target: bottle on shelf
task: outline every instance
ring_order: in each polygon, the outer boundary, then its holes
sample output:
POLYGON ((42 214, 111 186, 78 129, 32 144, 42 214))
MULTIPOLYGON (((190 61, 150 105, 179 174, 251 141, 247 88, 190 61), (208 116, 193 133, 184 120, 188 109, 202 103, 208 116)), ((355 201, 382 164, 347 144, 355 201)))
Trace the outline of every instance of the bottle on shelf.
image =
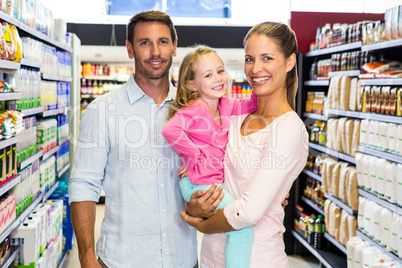
POLYGON ((314 241, 313 245, 315 249, 322 249, 323 245, 323 241, 324 229, 324 218, 322 215, 318 215, 317 219, 315 221, 314 241))
POLYGON ((81 94, 87 94, 87 86, 86 81, 83 77, 81 80, 81 94))
POLYGON ((87 94, 92 94, 92 80, 87 80, 87 94))
POLYGON ((98 89, 98 84, 97 80, 94 80, 93 84, 92 85, 92 94, 97 95, 95 94, 99 94, 98 89))
POLYGON ((310 217, 308 225, 308 231, 307 242, 311 245, 315 244, 314 243, 315 231, 315 225, 316 217, 313 213, 310 217))

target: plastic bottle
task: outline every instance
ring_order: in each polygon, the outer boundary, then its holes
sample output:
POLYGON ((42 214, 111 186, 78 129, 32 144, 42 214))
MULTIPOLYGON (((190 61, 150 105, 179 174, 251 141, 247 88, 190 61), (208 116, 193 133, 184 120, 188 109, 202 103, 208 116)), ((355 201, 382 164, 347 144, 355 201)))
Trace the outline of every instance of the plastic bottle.
POLYGON ((312 216, 311 214, 308 225, 308 229, 307 231, 308 233, 307 238, 307 242, 311 245, 315 244, 314 243, 314 239, 315 225, 316 218, 314 214, 312 216))
POLYGON ((322 239, 323 241, 324 229, 324 219, 323 215, 319 215, 315 221, 315 228, 314 237, 314 241, 313 245, 315 249, 322 249, 323 244, 322 239))
POLYGON ((323 123, 319 131, 319 144, 323 146, 327 145, 326 144, 326 140, 327 134, 326 125, 327 124, 323 123))
POLYGON ((304 213, 302 213, 299 221, 299 232, 300 236, 304 237, 305 236, 306 220, 306 216, 308 216, 304 213))

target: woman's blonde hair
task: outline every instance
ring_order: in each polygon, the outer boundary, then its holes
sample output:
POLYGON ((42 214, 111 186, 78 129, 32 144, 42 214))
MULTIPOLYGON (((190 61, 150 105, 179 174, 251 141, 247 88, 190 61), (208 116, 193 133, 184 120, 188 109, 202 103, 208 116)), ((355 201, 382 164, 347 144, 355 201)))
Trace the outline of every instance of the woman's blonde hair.
MULTIPOLYGON (((192 102, 199 97, 198 91, 194 91, 190 86, 189 81, 195 80, 196 68, 198 63, 201 56, 206 55, 212 53, 218 55, 216 51, 209 47, 204 45, 196 46, 195 49, 187 54, 184 58, 180 66, 179 71, 176 99, 172 103, 169 108, 168 115, 168 119, 172 118, 177 111, 184 107, 190 106, 192 102)), ((230 88, 230 77, 229 82, 228 88, 230 88)))
MULTIPOLYGON (((258 24, 251 28, 245 37, 243 43, 246 47, 248 39, 254 34, 264 35, 270 38, 276 42, 279 48, 283 54, 285 59, 288 59, 293 53, 297 56, 297 43, 296 36, 293 30, 286 25, 282 23, 272 22, 265 22, 258 24)), ((287 99, 289 104, 294 111, 295 109, 295 99, 298 87, 297 66, 295 62, 294 68, 287 73, 286 82, 286 89, 287 99)))

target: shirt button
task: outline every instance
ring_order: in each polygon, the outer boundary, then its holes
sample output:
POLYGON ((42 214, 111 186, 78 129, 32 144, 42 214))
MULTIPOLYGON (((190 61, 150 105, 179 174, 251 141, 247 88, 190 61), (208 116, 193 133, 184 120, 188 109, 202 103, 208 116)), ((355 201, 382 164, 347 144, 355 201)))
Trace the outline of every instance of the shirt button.
POLYGON ((167 235, 164 233, 162 233, 162 237, 165 237, 167 235))
POLYGON ((161 187, 164 187, 164 184, 160 184, 161 187))
POLYGON ((162 209, 161 212, 164 213, 167 211, 164 209, 162 209))

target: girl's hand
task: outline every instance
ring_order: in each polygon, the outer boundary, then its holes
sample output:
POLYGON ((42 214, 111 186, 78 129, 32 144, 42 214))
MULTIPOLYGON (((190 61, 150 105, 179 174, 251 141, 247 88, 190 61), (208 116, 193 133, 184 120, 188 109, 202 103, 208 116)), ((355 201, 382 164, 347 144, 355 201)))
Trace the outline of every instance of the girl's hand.
POLYGON ((187 214, 193 216, 203 218, 208 218, 215 214, 215 210, 223 199, 224 193, 222 192, 223 188, 221 185, 219 188, 215 182, 208 190, 200 190, 194 193, 191 197, 190 202, 186 208, 187 214))
POLYGON ((178 170, 177 174, 182 178, 187 176, 189 172, 187 169, 187 168, 184 163, 178 170))

